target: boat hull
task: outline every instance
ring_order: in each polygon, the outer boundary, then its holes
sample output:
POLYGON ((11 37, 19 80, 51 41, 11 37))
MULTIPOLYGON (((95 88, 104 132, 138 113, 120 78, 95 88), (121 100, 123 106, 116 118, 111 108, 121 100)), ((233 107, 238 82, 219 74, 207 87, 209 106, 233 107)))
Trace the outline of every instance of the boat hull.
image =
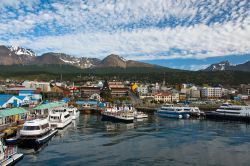
POLYGON ((184 112, 171 112, 173 111, 169 112, 166 111, 162 112, 164 111, 159 111, 156 113, 158 116, 170 118, 182 119, 186 119, 190 117, 190 115, 188 113, 184 112))
POLYGON ((50 132, 43 136, 42 136, 35 138, 24 137, 20 137, 17 142, 18 142, 19 146, 28 147, 34 147, 42 145, 49 141, 57 132, 57 130, 51 130, 50 132))
POLYGON ((233 115, 222 114, 214 112, 207 112, 205 115, 206 118, 208 119, 223 120, 238 121, 250 122, 250 116, 233 115))
POLYGON ((51 128, 62 129, 63 129, 67 126, 72 122, 72 119, 67 120, 66 122, 62 123, 58 123, 50 122, 50 124, 51 128))
POLYGON ((9 166, 13 166, 18 162, 23 159, 24 155, 22 154, 17 154, 19 153, 15 154, 12 156, 7 160, 2 163, 0 163, 0 165, 9 166))
POLYGON ((133 123, 134 119, 124 119, 118 118, 114 116, 110 116, 108 115, 102 114, 102 120, 105 121, 111 121, 117 123, 121 122, 124 123, 133 123))

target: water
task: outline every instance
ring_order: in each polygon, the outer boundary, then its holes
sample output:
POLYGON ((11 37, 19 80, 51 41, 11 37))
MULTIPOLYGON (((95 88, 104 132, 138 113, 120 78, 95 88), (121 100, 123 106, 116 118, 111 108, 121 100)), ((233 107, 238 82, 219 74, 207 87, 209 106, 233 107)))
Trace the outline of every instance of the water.
POLYGON ((57 134, 49 143, 36 151, 32 150, 18 149, 25 154, 25 158, 16 165, 20 166, 25 165, 61 165, 59 166, 68 165, 118 165, 122 166, 133 165, 137 166, 144 165, 195 165, 199 166, 201 165, 222 166, 249 165, 250 161, 249 155, 250 153, 250 126, 244 123, 234 122, 219 122, 203 120, 179 120, 155 117, 151 116, 146 120, 132 124, 114 124, 110 122, 105 122, 101 121, 101 116, 87 115, 80 115, 80 119, 57 134))

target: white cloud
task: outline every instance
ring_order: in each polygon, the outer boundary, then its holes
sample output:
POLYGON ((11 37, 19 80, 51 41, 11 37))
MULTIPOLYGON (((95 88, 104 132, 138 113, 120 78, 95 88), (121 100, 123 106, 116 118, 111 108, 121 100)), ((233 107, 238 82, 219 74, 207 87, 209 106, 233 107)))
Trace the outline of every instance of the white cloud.
POLYGON ((11 6, 17 8, 18 17, 14 19, 10 18, 5 14, 0 12, 0 24, 0 32, 5 38, 0 38, 0 44, 16 45, 31 48, 40 53, 50 51, 63 52, 79 56, 98 57, 103 57, 109 54, 114 53, 122 55, 126 58, 140 60, 164 59, 185 58, 194 58, 199 59, 208 57, 250 53, 250 18, 249 13, 248 0, 236 1, 211 1, 189 0, 183 1, 179 0, 175 1, 169 0, 121 0, 116 2, 107 0, 102 2, 93 0, 87 1, 76 0, 72 1, 60 1, 47 4, 43 4, 35 5, 36 3, 25 0, 16 1, 12 0, 8 1, 4 0, 0 7, 11 6), (31 12, 24 12, 21 8, 22 4, 28 7, 31 12), (40 28, 43 34, 35 33, 35 28, 40 28), (172 27, 170 23, 171 19, 177 25, 172 27), (163 24, 170 24, 159 28, 160 21, 163 24), (40 5, 44 7, 37 10, 34 9, 40 5), (222 13, 228 10, 231 12, 222 13))

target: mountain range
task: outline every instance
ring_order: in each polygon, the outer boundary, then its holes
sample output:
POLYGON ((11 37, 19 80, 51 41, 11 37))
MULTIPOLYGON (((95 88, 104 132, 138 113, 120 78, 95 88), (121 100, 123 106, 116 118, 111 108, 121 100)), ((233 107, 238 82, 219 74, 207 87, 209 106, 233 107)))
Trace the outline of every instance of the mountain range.
POLYGON ((0 46, 0 65, 14 65, 18 64, 27 65, 43 65, 52 64, 71 65, 83 69, 89 68, 110 67, 128 68, 131 67, 154 67, 157 65, 153 65, 145 63, 130 60, 126 60, 122 57, 121 56, 112 54, 108 56, 101 60, 97 58, 76 57, 62 53, 55 53, 51 52, 45 53, 39 56, 36 55, 32 50, 19 47, 7 46, 0 46))
MULTIPOLYGON (((131 60, 127 60, 122 57, 118 55, 113 54, 109 55, 103 59, 93 58, 80 57, 80 58, 69 55, 62 53, 55 53, 51 52, 45 53, 39 56, 37 56, 35 52, 30 49, 22 48, 23 47, 6 46, 2 45, 0 48, 0 65, 18 65, 16 64, 23 65, 71 65, 78 68, 82 69, 95 68, 114 67, 123 68, 131 68, 135 67, 148 68, 162 67, 160 66, 154 65, 131 60)), ((250 61, 242 64, 234 65, 227 61, 223 61, 218 63, 212 64, 208 67, 201 71, 245 71, 250 72, 250 61)))

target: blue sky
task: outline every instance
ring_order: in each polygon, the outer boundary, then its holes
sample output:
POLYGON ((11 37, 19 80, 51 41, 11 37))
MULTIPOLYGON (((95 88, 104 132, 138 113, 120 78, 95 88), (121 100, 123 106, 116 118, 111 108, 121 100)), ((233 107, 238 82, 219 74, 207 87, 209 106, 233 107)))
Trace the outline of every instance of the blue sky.
POLYGON ((33 49, 39 55, 48 51, 61 52, 80 57, 93 57, 102 58, 112 53, 120 55, 127 59, 136 60, 152 63, 175 68, 194 70, 204 68, 210 64, 215 62, 227 60, 234 64, 246 62, 250 59, 250 4, 249 0, 145 0, 1 0, 0 7, 0 44, 19 46, 33 49))

